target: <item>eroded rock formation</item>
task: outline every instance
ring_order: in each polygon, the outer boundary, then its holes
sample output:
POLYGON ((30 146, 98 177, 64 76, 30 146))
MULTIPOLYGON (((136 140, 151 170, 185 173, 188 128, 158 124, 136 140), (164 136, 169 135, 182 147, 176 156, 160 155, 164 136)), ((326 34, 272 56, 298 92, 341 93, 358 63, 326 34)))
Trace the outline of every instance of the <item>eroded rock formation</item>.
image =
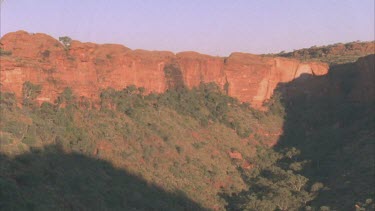
POLYGON ((68 49, 55 39, 45 34, 31 34, 24 31, 17 31, 3 36, 0 41, 2 50, 12 53, 11 55, 1 56, 1 75, 0 79, 2 91, 14 92, 18 98, 22 98, 22 86, 24 82, 29 81, 33 83, 42 85, 42 92, 38 97, 39 102, 53 102, 65 87, 71 87, 75 95, 85 97, 94 101, 99 99, 100 90, 109 87, 117 89, 122 89, 129 85, 134 85, 145 88, 146 93, 153 92, 160 93, 173 86, 184 85, 190 88, 198 85, 202 82, 206 83, 215 82, 231 96, 235 97, 244 102, 249 102, 253 107, 261 108, 263 102, 271 97, 278 83, 291 81, 304 73, 315 75, 325 75, 328 71, 328 64, 314 62, 304 63, 299 60, 275 57, 267 57, 243 53, 233 53, 227 58, 205 55, 194 52, 184 52, 175 54, 171 52, 159 51, 131 50, 121 45, 107 44, 82 43, 78 41, 72 41, 68 49))

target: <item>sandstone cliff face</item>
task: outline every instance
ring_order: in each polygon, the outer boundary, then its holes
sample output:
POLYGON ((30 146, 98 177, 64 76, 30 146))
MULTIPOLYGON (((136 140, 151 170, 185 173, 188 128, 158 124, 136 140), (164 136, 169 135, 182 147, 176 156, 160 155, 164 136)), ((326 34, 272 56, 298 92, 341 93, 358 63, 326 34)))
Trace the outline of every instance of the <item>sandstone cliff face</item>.
POLYGON ((255 108, 260 108, 265 100, 270 99, 278 83, 283 82, 288 82, 299 77, 303 74, 318 75, 322 75, 328 73, 328 65, 326 64, 313 62, 307 63, 303 63, 297 60, 283 58, 261 57, 255 55, 240 53, 234 53, 229 56, 225 62, 225 72, 229 86, 228 93, 229 95, 237 98, 243 101, 250 102, 255 108))
POLYGON ((233 53, 228 58, 214 57, 193 52, 184 52, 176 54, 170 52, 158 51, 131 50, 121 45, 107 44, 102 45, 91 43, 72 42, 68 50, 60 42, 45 34, 31 34, 21 31, 4 35, 0 41, 2 50, 12 52, 11 56, 1 56, 1 74, 0 79, 2 91, 14 92, 19 99, 22 95, 22 86, 24 82, 29 81, 35 84, 41 84, 43 88, 38 100, 42 101, 53 102, 65 87, 71 87, 76 96, 85 97, 95 101, 99 99, 100 90, 109 87, 117 89, 122 89, 129 85, 134 85, 146 88, 146 93, 152 92, 161 93, 173 85, 182 84, 190 88, 202 83, 215 82, 232 96, 257 108, 261 108, 262 103, 271 97, 278 83, 291 81, 305 73, 313 75, 322 75, 328 73, 328 65, 314 62, 304 63, 294 59, 265 57, 242 53, 233 53))
POLYGON ((183 52, 176 55, 176 60, 180 67, 182 72, 185 85, 191 88, 192 87, 198 86, 201 82, 206 83, 214 82, 215 83, 222 87, 224 86, 226 81, 225 77, 224 66, 224 59, 220 57, 214 57, 193 52, 183 52))

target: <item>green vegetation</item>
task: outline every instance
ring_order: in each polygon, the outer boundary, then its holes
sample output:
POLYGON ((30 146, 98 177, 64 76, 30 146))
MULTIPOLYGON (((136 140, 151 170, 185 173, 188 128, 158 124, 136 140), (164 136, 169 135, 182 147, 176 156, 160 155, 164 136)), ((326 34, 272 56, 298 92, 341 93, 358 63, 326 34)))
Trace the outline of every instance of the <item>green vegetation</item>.
POLYGON ((104 109, 113 108, 126 114, 132 118, 136 118, 138 113, 143 111, 144 108, 152 108, 159 113, 165 108, 175 110, 177 113, 191 117, 199 121, 202 126, 207 126, 211 122, 218 122, 226 126, 235 130, 240 137, 245 138, 251 134, 251 127, 248 126, 255 117, 250 114, 257 112, 249 107, 241 104, 235 99, 224 94, 216 84, 202 84, 198 87, 190 90, 184 87, 179 87, 176 89, 171 89, 160 95, 151 94, 146 96, 143 96, 144 89, 133 86, 129 86, 125 89, 121 91, 116 91, 110 88, 103 91, 101 95, 101 108, 104 109), (250 113, 242 117, 235 115, 235 111, 241 111, 245 113, 250 113), (245 117, 248 117, 250 121, 246 122, 245 117))
POLYGON ((149 184, 135 175, 123 170, 117 169, 109 162, 89 157, 76 153, 66 153, 57 145, 53 145, 38 149, 32 151, 12 158, 1 155, 0 160, 0 210, 7 210, 122 210, 206 210, 186 197, 186 196, 178 192, 167 192, 158 187, 149 184))
POLYGON ((108 59, 112 59, 112 55, 111 54, 107 54, 106 57, 108 59))
POLYGON ((4 109, 9 108, 14 108, 16 104, 16 99, 14 93, 8 93, 0 92, 0 108, 4 110, 4 109))
POLYGON ((35 85, 27 81, 23 84, 22 93, 23 101, 23 105, 28 106, 34 105, 34 101, 41 92, 42 88, 40 85, 35 85))
POLYGON ((302 169, 308 162, 299 160, 298 156, 300 152, 294 148, 284 150, 280 153, 270 149, 265 149, 259 148, 257 155, 251 162, 256 166, 251 170, 253 171, 244 172, 244 177, 249 185, 249 189, 228 198, 236 201, 231 201, 227 207, 228 210, 298 210, 303 207, 309 202, 315 198, 322 187, 321 183, 309 184, 308 185, 309 179, 301 175, 300 172, 302 169))
MULTIPOLYGON (((246 158, 254 155, 251 134, 256 134, 255 127, 272 134, 281 124, 281 118, 276 118, 270 114, 255 115, 256 111, 223 94, 215 84, 204 84, 194 89, 181 88, 170 90, 165 93, 144 95, 144 88, 131 86, 119 91, 110 88, 102 91, 99 107, 84 98, 75 96, 72 89, 66 87, 54 103, 43 102, 39 107, 36 100, 41 90, 40 86, 27 82, 23 86, 23 108, 18 108, 14 95, 9 93, 1 93, 1 119, 0 123, 1 153, 6 154, 8 162, 12 165, 18 165, 18 157, 37 157, 34 168, 42 165, 42 171, 49 175, 60 175, 57 169, 50 169, 44 166, 51 155, 43 156, 44 147, 58 145, 62 151, 59 155, 63 161, 67 156, 78 153, 88 158, 106 160, 118 168, 142 178, 150 184, 156 184, 167 192, 183 192, 187 197, 208 208, 225 206, 222 200, 217 194, 222 186, 228 193, 239 191, 245 186, 237 169, 242 163, 232 161, 228 154, 234 148, 246 158), (248 146, 244 148, 244 142, 249 142, 248 146)), ((58 186, 38 182, 36 186, 32 185, 20 186, 11 182, 12 175, 4 174, 0 177, 5 180, 5 187, 15 187, 14 192, 22 197, 23 208, 29 203, 26 199, 31 190, 38 189, 42 192, 50 187, 58 189, 50 193, 48 206, 63 206, 56 201, 61 193, 68 198, 77 193, 86 194, 85 191, 70 192, 62 187, 73 185, 69 183, 58 186)), ((35 170, 31 169, 23 174, 40 181, 46 180, 35 170)), ((38 202, 45 196, 36 194, 32 205, 39 209, 38 202)), ((71 206, 75 208, 92 206, 74 201, 71 206)), ((87 184, 89 190, 94 190, 97 184, 87 184)), ((75 177, 85 177, 87 172, 79 173, 75 177)), ((113 197, 122 198, 121 192, 116 192, 113 197)), ((150 199, 142 196, 143 200, 149 200, 146 204, 155 203, 150 199)), ((261 141, 265 143, 272 140, 266 137, 261 141)), ((103 202, 100 206, 108 208, 109 204, 103 202)), ((21 168, 16 171, 15 176, 22 173, 21 168)), ((63 180, 72 175, 62 175, 63 180)), ((102 202, 104 196, 100 195, 98 200, 102 202)), ((176 210, 184 210, 172 204, 176 210)), ((134 189, 143 189, 143 186, 138 186, 134 189)), ((9 168, 1 172, 9 172, 9 168)), ((89 200, 89 196, 82 201, 89 200)), ((107 177, 103 174, 98 177, 107 177)))
POLYGON ((50 55, 50 51, 48 50, 46 50, 41 53, 41 54, 43 58, 44 59, 50 58, 49 57, 50 55))
POLYGON ((284 94, 275 94, 272 99, 268 102, 269 112, 273 115, 284 117, 283 129, 284 133, 279 139, 277 145, 272 149, 258 149, 257 157, 249 160, 255 167, 250 171, 243 171, 243 177, 249 188, 233 195, 223 194, 223 198, 228 202, 227 210, 354 210, 374 210, 375 206, 372 200, 374 198, 375 174, 374 127, 375 129, 374 101, 354 101, 353 96, 358 79, 358 71, 357 66, 350 64, 332 66, 328 76, 317 77, 307 80, 297 79, 289 83, 279 85, 278 90, 282 90, 284 94), (339 87, 334 90, 329 89, 333 87, 339 87))
POLYGON ((106 89, 101 91, 100 102, 93 103, 82 97, 75 96, 74 91, 68 87, 64 89, 54 103, 43 102, 39 107, 36 101, 42 87, 26 82, 23 87, 22 108, 18 107, 14 94, 0 92, 0 145, 0 209, 11 210, 48 210, 52 209, 85 210, 126 210, 131 209, 148 210, 152 208, 162 210, 201 210, 214 208, 232 210, 366 210, 374 210, 374 162, 373 133, 374 123, 373 103, 360 103, 347 100, 356 78, 351 66, 336 66, 327 78, 319 77, 303 81, 296 80, 279 86, 272 98, 266 104, 268 111, 259 111, 228 96, 214 84, 203 84, 190 90, 178 83, 178 71, 169 66, 171 88, 163 94, 145 94, 145 88, 129 86, 122 90, 106 89), (328 84, 341 88, 337 91, 327 93, 321 91, 328 84), (267 147, 277 140, 278 144, 274 148, 267 147), (281 137, 271 136, 282 131, 281 137), (241 154, 242 159, 230 156, 241 154))
POLYGON ((178 64, 174 63, 170 63, 172 64, 167 64, 164 68, 164 73, 166 78, 167 84, 168 89, 183 89, 184 87, 184 82, 182 73, 178 64))
POLYGON ((374 102, 351 101, 355 84, 358 80, 356 72, 359 71, 353 66, 349 64, 336 66, 331 69, 328 77, 319 77, 306 82, 296 81, 279 88, 291 90, 298 85, 300 91, 295 91, 284 98, 283 103, 287 114, 283 127, 285 132, 278 142, 278 149, 290 146, 298 148, 301 152, 302 159, 311 161, 311 166, 303 171, 304 175, 312 180, 324 183, 327 188, 311 203, 317 206, 328 205, 335 210, 342 210, 353 209, 356 202, 375 197, 374 192, 375 180, 374 138, 375 118, 373 109, 375 106, 374 102), (341 87, 333 92, 321 91, 325 86, 332 87, 341 87), (310 90, 308 95, 302 90, 310 90))
POLYGON ((12 52, 10 51, 4 51, 1 47, 0 49, 0 56, 8 56, 12 55, 12 52))
POLYGON ((266 56, 278 56, 290 58, 296 58, 305 61, 314 61, 325 62, 331 65, 342 64, 354 62, 359 58, 374 53, 374 50, 370 51, 367 49, 374 49, 374 42, 364 42, 354 41, 356 42, 344 43, 338 43, 330 45, 318 47, 317 46, 313 46, 309 48, 301 49, 290 52, 285 52, 283 51, 277 54, 269 54, 266 56))
POLYGON ((59 41, 62 42, 63 46, 64 44, 65 49, 69 49, 70 45, 72 41, 72 40, 71 38, 67 36, 62 36, 64 37, 59 37, 59 41))

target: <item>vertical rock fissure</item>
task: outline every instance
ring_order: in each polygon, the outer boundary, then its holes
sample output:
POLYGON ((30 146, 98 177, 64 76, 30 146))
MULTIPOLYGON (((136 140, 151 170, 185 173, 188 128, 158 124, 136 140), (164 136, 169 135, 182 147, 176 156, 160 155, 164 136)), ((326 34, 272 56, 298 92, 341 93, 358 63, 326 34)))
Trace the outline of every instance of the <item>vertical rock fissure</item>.
POLYGON ((173 61, 170 63, 165 65, 164 70, 164 72, 166 80, 167 89, 177 89, 182 88, 185 86, 182 72, 180 67, 178 63, 173 61))
POLYGON ((297 66, 296 70, 294 72, 293 79, 295 79, 299 68, 300 66, 300 62, 297 66))

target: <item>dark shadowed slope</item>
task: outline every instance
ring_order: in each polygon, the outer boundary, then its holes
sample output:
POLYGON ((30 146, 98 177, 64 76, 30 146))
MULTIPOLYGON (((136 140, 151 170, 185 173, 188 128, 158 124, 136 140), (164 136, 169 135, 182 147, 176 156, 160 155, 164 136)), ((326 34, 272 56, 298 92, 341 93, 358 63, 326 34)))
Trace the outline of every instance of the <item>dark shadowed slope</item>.
POLYGON ((12 158, 0 154, 0 210, 118 210, 205 210, 197 204, 190 200, 180 193, 169 193, 151 184, 146 183, 144 180, 123 170, 117 169, 107 162, 75 153, 65 153, 57 145, 51 145, 41 150, 35 150, 30 153, 20 155, 12 158))
POLYGON ((304 175, 310 178, 311 182, 318 181, 323 182, 325 187, 312 204, 328 205, 339 210, 347 210, 354 209, 354 205, 359 201, 363 201, 369 198, 374 198, 375 176, 375 123, 374 68, 375 54, 360 59, 355 63, 350 63, 332 67, 328 75, 309 79, 301 78, 289 83, 280 85, 278 89, 283 93, 282 99, 286 113, 285 121, 283 128, 284 132, 279 141, 276 149, 282 149, 286 147, 295 147, 301 151, 301 159, 311 161, 309 167, 304 169, 304 175))
POLYGON ((222 194, 222 198, 228 202, 226 209, 231 210, 320 210, 374 210, 375 176, 375 101, 374 65, 375 54, 360 59, 356 62, 332 67, 328 75, 315 77, 306 74, 291 82, 279 85, 277 89, 278 93, 270 103, 270 112, 284 117, 283 133, 280 137, 276 146, 272 149, 258 149, 257 157, 251 161, 253 168, 247 171, 242 171, 242 175, 249 188, 234 195, 222 194))

